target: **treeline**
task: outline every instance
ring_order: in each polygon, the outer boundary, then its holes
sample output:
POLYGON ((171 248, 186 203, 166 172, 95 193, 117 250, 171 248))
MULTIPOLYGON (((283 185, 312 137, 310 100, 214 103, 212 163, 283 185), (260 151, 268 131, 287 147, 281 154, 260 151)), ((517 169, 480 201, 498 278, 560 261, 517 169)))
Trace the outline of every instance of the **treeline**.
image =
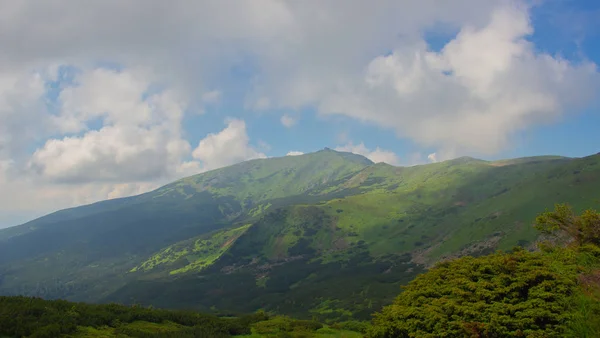
POLYGON ((208 314, 202 314, 191 311, 177 311, 154 309, 137 306, 127 306, 115 304, 96 304, 74 303, 62 300, 44 300, 39 298, 23 297, 0 297, 0 337, 58 337, 66 335, 76 334, 81 328, 91 328, 114 333, 116 335, 139 337, 229 337, 233 335, 239 335, 250 334, 252 324, 270 319, 267 314, 258 313, 235 318, 223 318, 208 314), (165 330, 145 330, 143 325, 126 325, 138 322, 165 324, 165 330))
POLYGON ((500 253, 479 257, 466 257, 447 262, 442 262, 407 285, 391 306, 386 307, 376 315, 367 336, 373 338, 414 337, 600 337, 600 214, 590 209, 577 216, 568 205, 557 205, 554 211, 543 213, 537 218, 534 226, 552 239, 541 244, 539 252, 529 252, 521 248, 515 248, 511 253, 500 253))

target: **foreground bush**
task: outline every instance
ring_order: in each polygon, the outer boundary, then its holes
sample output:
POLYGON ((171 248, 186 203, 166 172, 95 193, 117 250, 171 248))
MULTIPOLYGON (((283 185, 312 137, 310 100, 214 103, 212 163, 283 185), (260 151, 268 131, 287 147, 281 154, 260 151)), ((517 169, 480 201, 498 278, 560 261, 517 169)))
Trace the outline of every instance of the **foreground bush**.
POLYGON ((547 234, 558 232, 570 234, 575 238, 568 247, 545 246, 545 251, 532 253, 519 248, 510 253, 498 253, 477 258, 467 257, 439 264, 410 283, 392 304, 374 316, 373 327, 368 330, 367 336, 372 338, 409 337, 600 337, 600 303, 596 295, 600 282, 600 249, 596 245, 596 227, 598 218, 594 211, 586 211, 583 217, 576 217, 565 206, 557 206, 557 211, 545 213, 538 217, 536 227, 543 229, 547 234), (586 279, 589 283, 585 289, 583 283, 586 279))
POLYGON ((221 318, 213 315, 196 313, 192 311, 174 311, 144 308, 137 306, 126 306, 114 304, 101 305, 97 304, 73 303, 61 300, 44 300, 39 298, 23 297, 0 297, 0 337, 57 337, 76 333, 81 328, 114 329, 115 334, 122 334, 139 337, 226 337, 251 333, 251 325, 257 322, 268 319, 267 315, 261 313, 235 318, 221 318))

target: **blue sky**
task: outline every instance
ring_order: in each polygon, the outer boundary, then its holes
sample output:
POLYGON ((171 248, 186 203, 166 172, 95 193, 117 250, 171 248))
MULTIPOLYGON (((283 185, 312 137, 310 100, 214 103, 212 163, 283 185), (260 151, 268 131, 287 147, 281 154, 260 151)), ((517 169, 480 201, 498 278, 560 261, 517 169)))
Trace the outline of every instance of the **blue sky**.
MULTIPOLYGON (((74 5, 65 1, 62 5, 23 1, 15 15, 3 19, 0 42, 5 48, 0 58, 0 227, 16 224, 58 209, 145 192, 178 178, 256 158, 283 156, 291 152, 313 152, 327 147, 352 152, 395 165, 414 165, 469 155, 487 160, 549 154, 579 157, 600 152, 600 97, 600 2, 577 0, 464 0, 453 2, 380 0, 375 7, 372 2, 348 0, 342 8, 337 1, 298 2, 282 0, 240 1, 232 8, 226 1, 211 5, 206 2, 165 4, 157 0, 135 0, 110 6, 99 0, 74 5)), ((0 0, 4 9, 15 5, 12 1, 0 0)))

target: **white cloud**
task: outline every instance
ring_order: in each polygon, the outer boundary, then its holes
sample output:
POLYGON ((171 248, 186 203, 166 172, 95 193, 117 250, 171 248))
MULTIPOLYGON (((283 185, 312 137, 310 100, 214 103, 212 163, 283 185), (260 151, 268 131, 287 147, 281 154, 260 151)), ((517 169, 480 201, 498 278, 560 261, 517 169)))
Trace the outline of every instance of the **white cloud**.
POLYGON ((297 120, 297 119, 293 117, 288 114, 284 114, 280 119, 280 121, 285 127, 289 128, 296 124, 297 120))
POLYGON ((75 183, 95 181, 124 182, 135 180, 151 180, 165 176, 174 171, 181 160, 190 150, 188 142, 179 139, 175 139, 163 134, 161 127, 148 129, 125 126, 106 126, 98 131, 93 130, 80 137, 66 137, 60 140, 54 139, 47 141, 45 145, 33 154, 29 168, 48 179, 54 181, 75 183))
POLYGON ((59 89, 54 115, 47 111, 44 100, 46 93, 45 81, 57 80, 48 69, 12 79, 3 78, 6 88, 0 88, 0 113, 2 134, 0 142, 0 213, 14 215, 6 218, 4 222, 36 217, 53 210, 110 198, 122 197, 148 191, 181 176, 197 172, 198 168, 181 161, 191 153, 191 147, 181 136, 181 121, 186 102, 172 90, 150 92, 152 81, 144 73, 129 71, 119 72, 102 68, 78 69, 73 85, 63 83, 59 89), (32 154, 24 150, 46 139, 32 154))
POLYGON ((271 100, 267 97, 261 97, 253 101, 251 101, 246 104, 245 108, 254 110, 259 111, 267 110, 267 109, 271 108, 271 100))
POLYGON ((548 55, 538 54, 524 38, 532 29, 523 0, 462 0, 441 2, 436 0, 378 1, 378 7, 363 1, 347 1, 342 9, 336 1, 240 1, 232 13, 228 1, 169 4, 154 0, 125 2, 92 0, 81 3, 58 1, 51 5, 30 1, 5 1, 0 26, 3 32, 0 42, 5 47, 1 62, 8 69, 16 65, 33 65, 58 59, 69 62, 89 62, 109 60, 125 65, 139 65, 151 70, 165 82, 192 97, 202 98, 204 83, 210 81, 212 88, 230 79, 231 67, 249 64, 252 89, 248 94, 251 109, 261 109, 317 105, 324 114, 344 114, 389 128, 424 145, 449 147, 447 151, 472 151, 488 153, 503 149, 511 132, 548 120, 568 109, 582 89, 589 88, 589 76, 596 71, 585 66, 578 68, 548 55), (439 53, 429 50, 422 38, 424 30, 460 30, 460 34, 439 53), (394 54, 381 56, 392 49, 394 54), (26 45, 14 41, 29 41, 26 45))
POLYGON ((286 156, 297 156, 302 155, 305 153, 298 151, 291 151, 287 153, 286 156))
MULTIPOLYGON (((100 145, 92 143, 88 144, 100 132, 94 131, 87 132, 84 137, 71 140, 55 140, 60 150, 54 149, 55 145, 46 144, 34 159, 46 164, 45 171, 39 176, 16 176, 13 161, 0 161, 0 192, 10 192, 10 194, 0 194, 0 210, 6 217, 0 218, 0 227, 11 225, 39 216, 54 210, 71 206, 91 203, 101 200, 129 196, 150 191, 177 178, 191 175, 255 158, 266 158, 265 154, 254 149, 249 143, 244 121, 231 119, 221 132, 207 135, 193 152, 195 161, 173 161, 172 172, 165 177, 155 177, 144 180, 145 168, 128 168, 126 162, 113 163, 121 168, 116 170, 106 164, 103 160, 110 162, 117 158, 128 159, 123 153, 134 155, 131 151, 113 149, 104 153, 96 149, 100 145), (62 170, 67 170, 70 174, 60 174, 59 169, 62 164, 62 170), (91 159, 95 160, 96 168, 89 164, 91 159), (127 181, 127 175, 138 170, 127 181), (114 154, 105 158, 98 155, 114 154), (97 157, 85 157, 86 153, 97 157), (70 185, 64 185, 64 180, 68 181, 70 185), (91 178, 92 173, 100 176, 91 178), (76 142, 71 147, 70 142, 76 142)), ((119 136, 113 137, 108 133, 104 135, 106 141, 114 143, 123 139, 119 136)), ((160 168, 165 159, 156 154, 152 157, 160 168)), ((135 161, 130 159, 131 164, 144 164, 144 160, 135 161)), ((139 138, 133 134, 132 139, 139 138)))
POLYGON ((587 62, 576 64, 545 54, 538 54, 533 46, 524 38, 532 31, 526 10, 519 7, 503 7, 493 12, 490 22, 482 29, 466 24, 454 40, 450 41, 440 52, 431 51, 423 41, 398 47, 391 55, 377 57, 369 63, 364 80, 354 79, 348 87, 341 90, 331 88, 320 102, 320 111, 325 114, 342 114, 393 129, 401 136, 410 138, 423 146, 438 147, 438 159, 446 159, 463 153, 493 154, 506 148, 513 133, 541 123, 546 123, 569 111, 573 104, 589 99, 599 87, 599 76, 595 65, 587 62))
MULTIPOLYGON (((0 125, 0 162, 4 166, 0 188, 0 210, 40 210, 142 191, 166 180, 251 158, 264 157, 265 148, 251 146, 242 120, 232 120, 222 132, 208 135, 193 152, 182 130, 183 115, 188 111, 201 113, 204 105, 220 103, 224 93, 241 96, 248 109, 291 111, 314 107, 323 115, 338 114, 390 129, 420 145, 435 149, 437 161, 468 153, 492 154, 510 145, 510 134, 559 117, 575 109, 600 88, 595 65, 585 62, 577 64, 538 52, 526 36, 533 31, 524 0, 405 0, 380 0, 375 7, 370 1, 345 1, 342 8, 337 1, 245 0, 235 2, 236 11, 231 11, 231 1, 166 2, 157 0, 91 0, 83 2, 59 0, 49 3, 30 0, 14 1, 0 0, 0 125), (432 50, 421 37, 430 30, 456 31, 460 33, 439 51, 432 50), (61 82, 58 89, 49 89, 48 81, 58 77, 58 64, 78 68, 73 85, 61 82), (57 107, 48 107, 49 91, 58 91, 57 107), (107 62, 122 70, 117 72, 97 65, 107 62), (11 198, 15 190, 23 191, 20 197, 11 198)), ((398 162, 397 155, 381 149, 369 150, 362 144, 345 146, 370 155, 375 161, 398 162)), ((280 123, 291 126, 291 116, 283 117, 280 123)), ((347 135, 339 144, 347 143, 347 135)))
POLYGON ((436 153, 432 153, 428 155, 427 158, 429 161, 434 163, 438 162, 437 158, 437 154, 436 153))
POLYGON ((366 147, 362 141, 360 144, 355 145, 351 142, 343 146, 336 147, 335 150, 340 151, 346 152, 350 152, 364 156, 372 161, 376 163, 382 162, 393 165, 399 165, 400 161, 399 157, 393 152, 381 149, 382 148, 377 147, 373 150, 366 147))
POLYGON ((45 80, 43 74, 36 72, 6 72, 0 74, 0 160, 13 160, 27 155, 26 150, 30 143, 48 135, 49 116, 44 103, 45 87, 44 89, 45 80))
POLYGON ((217 90, 212 90, 214 91, 205 92, 207 93, 202 94, 202 101, 206 103, 216 103, 220 101, 222 94, 221 92, 217 90))
MULTIPOLYGON (((50 114, 45 110, 43 98, 46 93, 43 73, 33 73, 23 77, 3 78, 4 87, 0 92, 0 111, 2 135, 0 139, 0 211, 6 215, 3 222, 31 218, 61 208, 146 192, 175 179, 252 158, 266 156, 249 145, 244 122, 240 120, 231 120, 227 128, 220 133, 208 135, 193 152, 195 160, 185 160, 192 155, 192 149, 182 135, 182 121, 187 102, 176 91, 167 89, 155 90, 152 74, 125 70, 119 71, 104 68, 78 69, 72 84, 63 84, 58 93, 56 114, 50 114), (30 145, 42 131, 45 136, 56 134, 64 136, 49 138, 31 154, 19 150, 30 145)), ((220 94, 211 91, 204 97, 205 101, 216 102, 220 94)), ((264 142, 259 142, 264 149, 269 145, 264 142)))
POLYGON ((150 83, 128 72, 119 72, 103 69, 94 69, 83 73, 77 80, 78 85, 64 89, 58 97, 62 107, 59 115, 54 118, 59 131, 73 133, 85 131, 82 136, 66 136, 60 139, 51 139, 33 153, 28 168, 49 181, 74 183, 95 182, 115 182, 120 183, 151 180, 172 176, 183 159, 191 150, 189 143, 181 137, 181 121, 185 104, 174 92, 166 91, 146 96, 150 83), (88 123, 99 118, 103 120, 103 126, 97 130, 89 130, 88 123))
POLYGON ((336 139, 337 143, 346 143, 350 142, 350 138, 349 133, 348 131, 345 131, 341 132, 336 135, 336 139))
POLYGON ((212 170, 244 161, 257 158, 266 158, 265 154, 260 152, 249 144, 249 138, 246 131, 246 125, 243 120, 235 119, 230 119, 227 123, 227 127, 218 133, 208 135, 199 142, 198 146, 194 149, 192 154, 195 159, 201 161, 203 170, 212 170))
POLYGON ((76 85, 68 87, 62 90, 59 97, 62 107, 60 114, 56 119, 56 124, 61 132, 70 133, 78 132, 87 129, 86 122, 96 118, 102 118, 107 125, 123 125, 138 126, 148 122, 152 117, 151 106, 141 98, 151 83, 145 79, 137 77, 130 72, 120 72, 102 68, 85 71, 76 78, 76 85))

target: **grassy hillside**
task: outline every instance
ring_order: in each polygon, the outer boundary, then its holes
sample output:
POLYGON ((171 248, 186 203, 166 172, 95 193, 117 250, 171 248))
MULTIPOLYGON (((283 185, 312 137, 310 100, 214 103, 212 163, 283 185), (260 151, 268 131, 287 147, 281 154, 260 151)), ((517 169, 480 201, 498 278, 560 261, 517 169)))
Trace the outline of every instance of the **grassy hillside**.
POLYGON ((410 280, 425 267, 440 259, 469 254, 480 255, 493 252, 498 249, 507 250, 516 245, 531 246, 538 236, 531 224, 538 211, 552 207, 555 201, 568 201, 581 208, 595 205, 600 181, 599 156, 573 160, 551 157, 528 159, 504 165, 467 158, 424 166, 401 168, 378 164, 366 168, 335 189, 354 188, 359 193, 314 204, 296 205, 268 212, 251 226, 211 268, 200 271, 188 270, 190 276, 175 280, 146 280, 126 286, 106 299, 125 301, 142 301, 168 307, 196 305, 199 309, 232 308, 249 311, 262 307, 302 317, 315 315, 324 320, 368 319, 373 310, 391 302, 399 283, 410 280), (181 297, 181 293, 198 297, 181 297))
POLYGON ((98 300, 107 292, 128 282, 128 277, 123 273, 134 268, 170 245, 185 240, 230 227, 235 223, 251 219, 273 205, 289 205, 299 198, 312 201, 327 200, 327 196, 318 193, 335 184, 351 173, 360 171, 372 162, 361 156, 325 150, 310 155, 251 161, 191 177, 139 196, 102 202, 86 206, 60 211, 16 227, 0 231, 0 292, 6 294, 23 294, 50 297, 64 297, 76 300, 98 300), (289 187, 292 181, 295 187, 285 188, 283 193, 281 187, 289 187))
POLYGON ((217 197, 230 196, 241 204, 244 209, 256 208, 266 202, 304 194, 309 195, 321 195, 330 187, 345 181, 357 172, 373 163, 369 160, 359 155, 337 152, 327 149, 311 154, 274 158, 267 160, 252 160, 236 165, 183 179, 159 189, 152 198, 159 198, 166 195, 188 198, 201 191, 207 191, 217 197))
POLYGON ((251 225, 247 225, 236 228, 221 230, 177 243, 166 248, 134 268, 129 272, 147 272, 152 270, 163 269, 169 267, 173 267, 173 269, 168 269, 167 273, 171 275, 193 271, 198 272, 214 263, 218 259, 222 256, 249 227, 251 225))
POLYGON ((166 307, 191 307, 205 311, 213 309, 249 312, 262 308, 306 318, 316 316, 324 320, 367 319, 373 311, 393 301, 400 283, 406 283, 439 260, 466 255, 480 255, 521 245, 532 246, 538 235, 530 224, 536 214, 558 202, 567 202, 580 209, 598 205, 600 182, 600 156, 572 159, 551 156, 489 162, 466 157, 444 162, 411 167, 398 167, 373 163, 358 155, 325 150, 307 155, 252 161, 183 179, 144 195, 59 212, 21 226, 0 232, 0 293, 60 297, 74 300, 135 302, 166 307))

